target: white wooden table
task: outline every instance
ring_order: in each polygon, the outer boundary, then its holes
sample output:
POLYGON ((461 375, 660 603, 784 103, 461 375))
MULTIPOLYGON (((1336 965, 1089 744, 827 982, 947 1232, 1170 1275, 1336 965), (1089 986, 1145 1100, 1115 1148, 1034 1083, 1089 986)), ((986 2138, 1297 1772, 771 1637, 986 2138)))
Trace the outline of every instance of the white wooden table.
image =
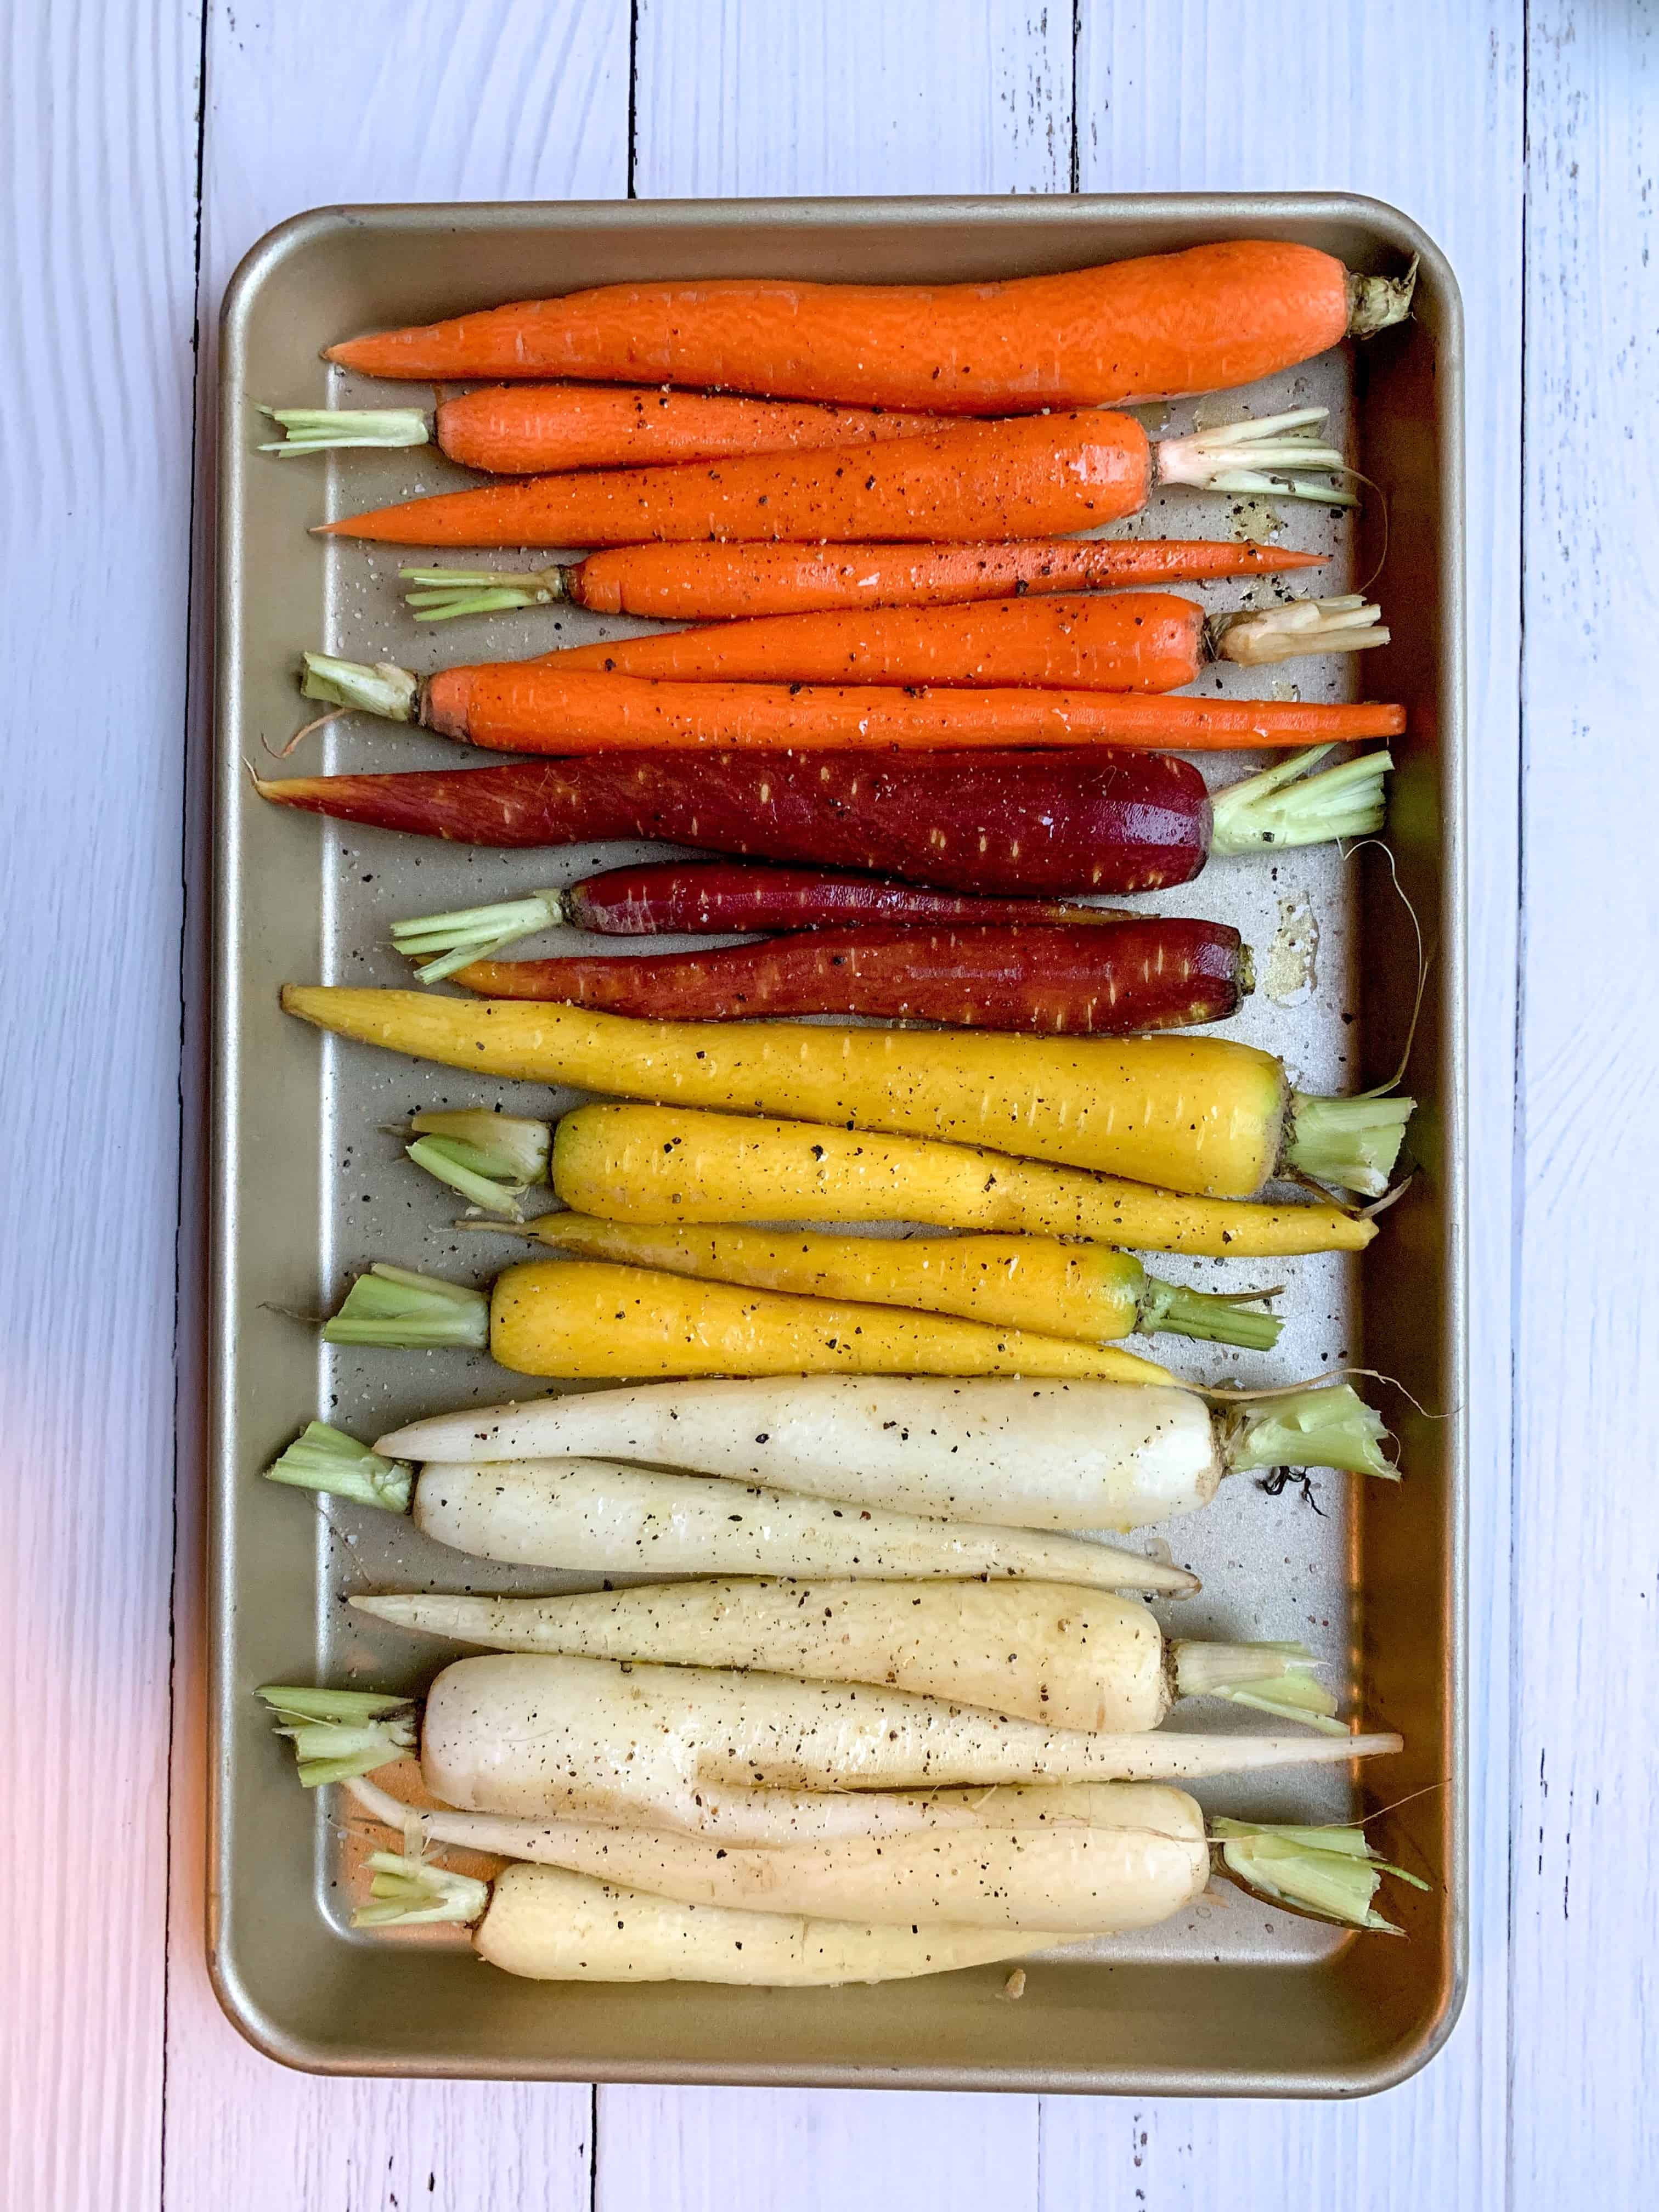
POLYGON ((5 1108, 0 1275, 0 1633, 7 1641, 13 1906, 0 1981, 0 2201, 9 2212, 636 2212, 790 2207, 1286 2208, 1636 2206, 1659 2169, 1652 2103, 1659 1523, 1650 1407, 1659 1315, 1650 1173, 1659 1072, 1650 575, 1656 486, 1659 11, 1638 0, 1361 0, 1304 11, 1243 0, 25 0, 4 14, 3 663, 11 688, 0 1054, 5 1108), (241 252, 286 214, 338 200, 1346 186, 1398 203, 1439 237, 1462 280, 1469 335, 1473 787, 1474 1981, 1449 2048, 1407 2087, 1352 2107, 324 2082, 283 2073, 245 2046, 217 2013, 202 1966, 197 1437, 204 580, 190 557, 212 490, 201 447, 219 295, 241 252))

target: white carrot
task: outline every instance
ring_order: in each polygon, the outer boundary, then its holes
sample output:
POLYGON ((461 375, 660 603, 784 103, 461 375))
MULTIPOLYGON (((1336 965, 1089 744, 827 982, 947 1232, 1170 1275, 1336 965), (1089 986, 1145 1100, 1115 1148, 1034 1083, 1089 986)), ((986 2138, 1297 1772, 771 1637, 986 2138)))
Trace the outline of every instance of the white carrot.
POLYGON ((1200 1586, 1191 1572, 1120 1548, 1076 1538, 864 1508, 738 1484, 586 1460, 535 1460, 413 1466, 382 1457, 326 1425, 314 1422, 266 1473, 271 1480, 411 1516, 416 1527, 436 1540, 471 1555, 519 1565, 596 1574, 793 1575, 868 1578, 1029 1577, 1089 1588, 1188 1595, 1200 1586))
MULTIPOLYGON (((882 1813, 860 1809, 859 1794, 1018 1783, 1187 1779, 1291 1764, 1329 1762, 1400 1749, 1397 1735, 1257 1737, 1164 1732, 1097 1734, 1046 1728, 896 1691, 801 1681, 781 1676, 562 1656, 504 1655, 468 1658, 444 1668, 428 1692, 419 1734, 422 1771, 430 1794, 455 1808, 537 1818, 580 1815, 629 1825, 661 1826, 759 1844, 797 1839, 803 1819, 819 1834, 866 1832, 882 1813)), ((311 1690, 306 1730, 295 1732, 301 1765, 326 1761, 331 1779, 403 1756, 409 1730, 392 1718, 368 1724, 386 1730, 384 1748, 369 1741, 354 1708, 350 1747, 334 1755, 311 1690)), ((261 1693, 281 1717, 295 1693, 274 1687, 261 1693)))
POLYGON ((1346 1383, 1311 1388, 1213 1413, 1199 1393, 1175 1387, 1090 1381, 1029 1382, 1006 1377, 954 1380, 818 1376, 654 1385, 474 1409, 416 1422, 381 1438, 377 1449, 395 1455, 476 1461, 599 1453, 897 1510, 1049 1528, 1133 1528, 1202 1507, 1226 1473, 1288 1464, 1338 1467, 1392 1476, 1380 1447, 1384 1425, 1346 1383))
MULTIPOLYGON (((367 1813, 404 1837, 404 1856, 378 1850, 368 1858, 373 1901, 353 1914, 359 1928, 438 1920, 474 1928, 477 1954, 507 1971, 543 1979, 616 1981, 684 1980, 775 1986, 817 1986, 904 1978, 1020 1956, 1084 1940, 1085 1930, 1016 1924, 1023 1905, 1053 1917, 1059 1898, 1041 1889, 1037 1858, 1015 1861, 1018 1900, 984 1910, 976 1923, 818 1919, 777 1909, 782 1895, 828 1890, 839 1904, 870 1882, 870 1850, 842 1854, 836 1875, 811 1867, 799 1850, 725 1851, 689 1837, 532 1823, 442 1809, 417 1811, 361 1779, 347 1785, 367 1813), (444 1843, 514 1857, 492 1885, 435 1867, 427 1852, 444 1843), (614 1850, 662 1888, 655 1894, 572 1870, 614 1850), (688 1901, 703 1891, 744 1894, 754 1888, 767 1900, 767 1911, 688 1901)), ((1143 1845, 1151 1878, 1122 1863, 1115 1907, 1143 1926, 1163 1901, 1176 1911, 1194 1899, 1209 1870, 1201 1815, 1182 1792, 1105 1787, 996 1792, 1008 1821, 998 1840, 1045 1846, 1067 1832, 1077 1841, 1143 1845)), ((1370 1905, 1382 1872, 1430 1887, 1381 1858, 1358 1830, 1297 1828, 1217 1820, 1212 1830, 1222 1850, 1222 1870, 1284 1905, 1364 1929, 1392 1929, 1370 1905)), ((964 1859, 975 1839, 951 1833, 967 1887, 983 1898, 984 1881, 964 1859)))
POLYGON ((1051 1583, 790 1581, 720 1578, 537 1599, 434 1593, 353 1597, 354 1608, 409 1629, 498 1650, 760 1670, 823 1680, 881 1685, 1070 1729, 1134 1731, 1157 1728, 1178 1698, 1221 1696, 1341 1733, 1334 1698, 1311 1678, 1312 1655, 1301 1644, 1167 1640, 1145 1606, 1051 1583))
MULTIPOLYGON (((1202 1813, 1192 1798, 1178 1790, 1132 1784, 1000 1792, 961 1807, 969 1824, 771 1847, 728 1845, 709 1838, 651 1829, 554 1822, 543 1826, 438 1811, 404 1822, 430 1841, 466 1842, 693 1905, 774 1911, 906 1926, 929 1923, 1043 1932, 1049 1940, 1152 1926, 1192 1902, 1207 1884, 1210 1857, 1202 1813)), ((382 1819, 398 1802, 366 1784, 355 1791, 382 1819)))
POLYGON ((1064 1939, 1004 1929, 879 1925, 676 1903, 548 1865, 510 1864, 490 1884, 440 1870, 421 1859, 377 1851, 368 1859, 374 1901, 354 1915, 354 1925, 371 1927, 435 1921, 471 1927, 477 1956, 514 1975, 555 1982, 638 1983, 681 1982, 779 1988, 827 1987, 902 1979, 1029 1955, 1064 1939))

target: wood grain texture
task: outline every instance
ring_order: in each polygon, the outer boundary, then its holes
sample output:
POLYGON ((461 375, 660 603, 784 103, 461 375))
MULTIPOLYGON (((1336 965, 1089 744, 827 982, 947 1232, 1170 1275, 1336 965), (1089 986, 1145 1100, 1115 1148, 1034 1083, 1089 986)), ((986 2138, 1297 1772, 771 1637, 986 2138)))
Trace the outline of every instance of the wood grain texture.
MULTIPOLYGON (((1038 2100, 1032 2098, 928 2093, 904 2094, 611 2088, 600 2090, 594 2212, 899 2212, 906 2206, 1036 2212, 1039 2203, 1038 2100)), ((1112 2201, 1093 2194, 1073 2200, 1076 2211, 1112 2201)))
MULTIPOLYGON (((363 0, 344 9, 326 0, 294 0, 256 12, 232 0, 215 0, 209 16, 203 190, 204 435, 210 438, 214 329, 224 285, 243 253, 270 227, 306 206, 342 201, 622 197, 627 187, 629 13, 620 0, 481 0, 459 12, 434 0, 363 0)), ((590 2203, 592 2093, 586 2087, 325 2081, 291 2074, 253 2051, 221 2014, 207 1980, 203 1954, 203 1632, 199 1485, 189 1480, 180 1491, 164 2200, 167 2212, 562 2212, 590 2203)), ((202 1332, 198 1308, 188 1304, 181 1316, 186 1468, 200 1458, 189 1417, 198 1400, 188 1384, 202 1332)), ((193 1103, 202 1101, 202 945, 191 941, 193 1103)), ((210 576, 211 546, 204 531, 196 546, 198 574, 210 576)), ((198 1240, 196 1212, 187 1208, 184 1249, 194 1256, 198 1240)), ((200 1116, 188 1126, 186 1158, 199 1158, 200 1116)), ((200 637, 195 659, 204 696, 206 639, 200 637)), ((198 821, 191 840, 200 883, 204 842, 198 821)), ((192 740, 206 781, 205 729, 192 740)))
POLYGON ((1528 46, 1530 134, 1527 281, 1524 921, 1520 1102, 1527 1172, 1519 1258, 1516 1358, 1521 1389, 1517 1452, 1510 2171, 1516 2203, 1565 2202, 1592 2185, 1608 2205, 1650 2199, 1659 2151, 1651 2090, 1659 2051, 1652 1712, 1659 1686, 1659 1510, 1648 1430, 1659 1350, 1659 1274, 1648 1190, 1659 1073, 1659 1013, 1638 978, 1659 936, 1650 827, 1659 799, 1645 647, 1659 450, 1653 406, 1658 383, 1659 16, 1650 9, 1533 0, 1528 46))
POLYGON ((1062 0, 638 0, 634 185, 640 198, 1066 191, 1071 176, 1071 19, 1062 0))
POLYGON ((172 1352, 178 1125, 178 965, 190 471, 198 14, 190 5, 70 3, 5 10, 0 36, 8 99, 0 252, 8 312, 0 325, 6 404, 0 411, 0 626, 9 689, 6 865, 0 883, 8 958, 0 1011, 9 1164, 0 1192, 0 1638, 7 1688, 10 1853, 33 1877, 9 1925, 0 2034, 0 2203, 85 2212, 157 2201, 161 2129, 169 1580, 173 1539, 172 1352), (82 688, 76 675, 95 661, 119 679, 82 688), (133 211, 115 237, 111 210, 133 211))

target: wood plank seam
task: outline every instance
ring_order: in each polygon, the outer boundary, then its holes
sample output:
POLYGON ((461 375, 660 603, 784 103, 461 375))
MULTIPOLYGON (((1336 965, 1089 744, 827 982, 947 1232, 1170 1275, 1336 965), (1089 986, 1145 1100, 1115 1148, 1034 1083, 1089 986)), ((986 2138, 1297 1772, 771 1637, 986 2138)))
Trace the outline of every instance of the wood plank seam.
POLYGON ((179 1653, 177 1611, 181 1484, 198 1478, 199 1469, 185 1465, 185 1379, 198 1362, 182 1340, 196 1317, 185 1271, 198 1265, 200 1255, 188 1224, 185 1201, 186 1069, 192 1065, 189 1034, 196 982, 191 951, 202 924, 191 913, 192 866, 188 824, 191 817, 191 680, 196 653, 199 564, 194 556, 200 529, 202 370, 204 356, 202 301, 209 13, 205 0, 200 11, 196 76, 195 207, 193 222, 191 407, 191 437, 187 542, 192 550, 186 582, 184 648, 185 700, 180 808, 181 912, 178 951, 179 1068, 173 1286, 173 1458, 168 1595, 168 1728, 165 1754, 166 1784, 164 1837, 167 1872, 166 1923, 161 1966, 161 2112, 157 2189, 158 2212, 164 2212, 167 2168, 173 1917, 177 1904, 172 1876, 174 1847, 174 1762, 179 1753, 176 1725, 179 1653))

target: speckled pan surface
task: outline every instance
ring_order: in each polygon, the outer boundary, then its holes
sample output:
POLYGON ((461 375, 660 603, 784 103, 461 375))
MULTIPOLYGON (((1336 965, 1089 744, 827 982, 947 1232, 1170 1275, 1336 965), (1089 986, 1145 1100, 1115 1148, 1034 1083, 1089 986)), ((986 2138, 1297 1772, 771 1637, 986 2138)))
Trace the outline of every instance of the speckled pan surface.
MULTIPOLYGON (((265 239, 241 265, 223 307, 216 767, 210 1956, 222 2001, 242 2030, 275 2057, 342 2073, 1350 2096, 1390 2084, 1423 2063, 1449 2032, 1464 1974, 1462 342, 1455 282, 1431 240, 1380 204, 1335 196, 386 207, 320 210, 265 239), (344 1594, 367 1588, 555 1588, 558 1578, 481 1567, 422 1538, 407 1523, 276 1489, 258 1472, 309 1417, 374 1436, 397 1418, 514 1394, 501 1371, 460 1353, 322 1352, 300 1316, 324 1311, 374 1258, 482 1280, 514 1253, 506 1239, 454 1233, 449 1196, 405 1164, 387 1133, 422 1104, 493 1103, 556 1111, 573 1097, 459 1079, 326 1038, 284 1018, 276 994, 284 980, 399 983, 392 919, 562 883, 660 848, 586 846, 539 856, 442 847, 264 807, 242 767, 303 720, 293 673, 300 647, 428 668, 644 628, 571 610, 418 629, 401 607, 395 550, 307 536, 307 525, 462 479, 431 449, 279 463, 258 452, 258 403, 375 404, 387 390, 326 371, 324 343, 368 329, 620 277, 748 274, 954 280, 1050 270, 1237 235, 1279 235, 1322 246, 1363 270, 1423 256, 1414 320, 1360 354, 1346 350, 1197 410, 1199 420, 1328 404, 1340 441, 1377 488, 1356 524, 1317 506, 1280 510, 1282 542, 1330 551, 1317 588, 1340 591, 1382 562, 1393 643, 1360 665, 1364 692, 1408 708, 1389 837, 1433 953, 1409 1079, 1419 1172, 1364 1259, 1282 1262, 1290 1324, 1272 1355, 1159 1352, 1184 1374, 1286 1381, 1354 1363, 1397 1378, 1386 1403, 1401 1437, 1403 1483, 1316 1478, 1312 1503, 1240 1480, 1207 1512, 1155 1532, 1205 1578, 1181 1632, 1304 1638, 1370 1726, 1399 1728, 1405 1754, 1365 1772, 1206 1784, 1211 1808, 1322 1820, 1398 1805, 1377 1824, 1390 1856, 1441 1879, 1395 1900, 1410 1941, 1391 1942, 1283 1916, 1234 1890, 1144 1936, 1103 1941, 1061 1961, 1033 1963, 1018 2003, 1003 2001, 1001 1969, 833 1993, 521 1984, 486 1968, 461 1943, 347 1928, 349 1840, 305 1796, 251 1692, 260 1681, 313 1679, 414 1688, 453 1655, 347 1613, 344 1594)), ((1416 972, 1410 923, 1380 850, 1217 864, 1183 891, 1146 902, 1235 922, 1259 951, 1264 985, 1227 1031, 1280 1054, 1312 1090, 1360 1088, 1391 1073, 1403 1048, 1416 972), (1316 934, 1315 982, 1294 988, 1297 946, 1316 934)), ((307 749, 306 770, 436 765, 453 748, 358 717, 330 726, 307 749)), ((1223 535, 1272 520, 1181 491, 1163 495, 1130 527, 1139 535, 1223 535)), ((1356 671, 1297 665, 1205 680, 1243 691, 1287 675, 1302 696, 1355 696, 1356 671)), ((1261 1279, 1243 1262, 1159 1261, 1160 1272, 1218 1287, 1261 1279)), ((1212 589, 1214 606, 1261 602, 1273 580, 1212 589)), ((1254 764, 1223 755, 1205 763, 1213 781, 1254 764)), ((1191 404, 1147 412, 1190 426, 1191 404)))

